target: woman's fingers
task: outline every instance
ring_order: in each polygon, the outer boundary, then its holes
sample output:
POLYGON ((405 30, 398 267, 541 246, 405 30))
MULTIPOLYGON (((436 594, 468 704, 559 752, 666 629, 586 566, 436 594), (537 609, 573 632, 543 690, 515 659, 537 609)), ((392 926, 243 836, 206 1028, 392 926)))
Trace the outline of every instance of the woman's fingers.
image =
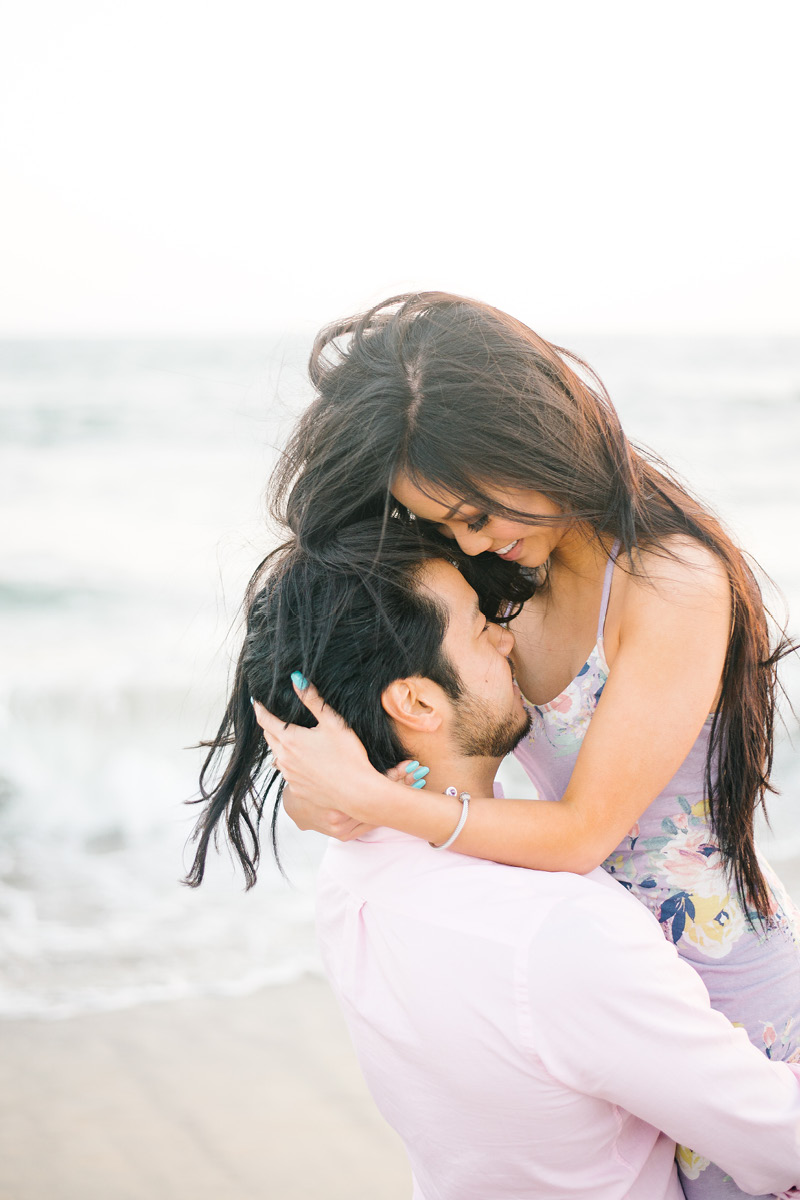
POLYGON ((356 835, 356 832, 362 824, 346 816, 346 814, 336 811, 331 811, 327 813, 327 822, 329 835, 339 840, 346 841, 356 835))
POLYGON ((402 767, 402 773, 399 780, 411 788, 420 789, 426 787, 426 778, 429 772, 429 768, 421 765, 419 761, 415 760, 406 760, 398 766, 402 767))
MULTIPOLYGON (((324 721, 343 727, 347 727, 339 715, 325 703, 315 687, 300 672, 294 671, 291 676, 292 683, 299 698, 320 723, 324 721)), ((253 706, 257 721, 264 731, 270 744, 277 740, 289 730, 299 728, 285 723, 271 713, 260 702, 253 700, 253 706)))
POLYGON ((429 769, 421 766, 419 760, 403 760, 394 767, 385 772, 386 777, 393 782, 403 783, 407 786, 419 788, 425 786, 425 779, 429 769))
POLYGON ((270 744, 281 739, 279 735, 285 731, 286 725, 266 709, 264 705, 257 701, 252 701, 253 707, 257 722, 264 731, 270 744))
POLYGON ((393 782, 403 782, 405 775, 405 766, 409 760, 405 760, 385 772, 386 777, 393 782))
POLYGON ((302 831, 313 830, 341 841, 348 841, 368 831, 372 827, 354 820, 337 810, 326 810, 318 805, 305 802, 296 795, 290 785, 285 785, 282 795, 282 802, 285 812, 302 831))
POLYGON ((347 841, 359 838, 375 829, 375 826, 364 823, 356 823, 353 828, 346 837, 339 838, 340 840, 347 841))
POLYGON ((300 671, 294 671, 291 676, 292 683, 300 699, 319 722, 327 721, 344 727, 345 723, 339 715, 325 703, 314 685, 307 680, 300 671))

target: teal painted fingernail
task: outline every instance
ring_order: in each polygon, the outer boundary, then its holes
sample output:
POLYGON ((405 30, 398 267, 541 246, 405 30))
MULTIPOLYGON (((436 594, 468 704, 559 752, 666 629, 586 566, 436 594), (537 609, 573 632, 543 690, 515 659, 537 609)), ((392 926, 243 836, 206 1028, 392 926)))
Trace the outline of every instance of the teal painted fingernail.
POLYGON ((252 706, 253 705, 254 707, 255 702, 254 697, 251 695, 250 694, 249 700, 252 706))
POLYGON ((426 781, 424 778, 419 780, 412 785, 411 785, 413 789, 420 789, 426 787, 426 781))
POLYGON ((420 765, 418 761, 414 760, 405 767, 405 773, 408 774, 415 770, 420 765))
POLYGON ((420 780, 424 778, 428 774, 430 769, 427 767, 419 767, 419 769, 414 771, 413 775, 414 779, 420 780))
POLYGON ((309 682, 300 671, 294 671, 291 675, 291 679, 294 685, 300 690, 306 690, 309 686, 309 682))

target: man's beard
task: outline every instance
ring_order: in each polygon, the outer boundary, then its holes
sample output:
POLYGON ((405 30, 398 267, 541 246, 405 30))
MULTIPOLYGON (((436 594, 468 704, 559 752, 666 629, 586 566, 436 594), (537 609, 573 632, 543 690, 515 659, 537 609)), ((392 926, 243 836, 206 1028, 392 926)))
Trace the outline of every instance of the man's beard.
POLYGON ((522 714, 515 710, 495 719, 487 709, 486 703, 466 692, 455 704, 456 718, 454 732, 455 743, 465 756, 474 757, 500 758, 512 752, 529 731, 531 723, 531 714, 525 709, 522 714))

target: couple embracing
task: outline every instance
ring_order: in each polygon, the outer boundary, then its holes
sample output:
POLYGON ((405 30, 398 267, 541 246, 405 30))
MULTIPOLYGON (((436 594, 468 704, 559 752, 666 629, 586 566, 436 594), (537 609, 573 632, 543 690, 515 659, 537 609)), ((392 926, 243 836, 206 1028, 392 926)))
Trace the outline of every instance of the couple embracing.
POLYGON ((419 1200, 586 1196, 640 1200, 786 1194, 800 1182, 800 939, 797 914, 754 844, 753 817, 769 786, 777 663, 786 646, 771 643, 759 587, 742 554, 712 515, 658 463, 629 444, 603 387, 585 365, 495 309, 441 293, 403 296, 322 332, 311 357, 316 398, 299 423, 274 481, 274 506, 294 537, 261 565, 247 596, 248 627, 232 695, 205 772, 197 853, 189 881, 200 883, 208 844, 222 822, 251 882, 255 879, 263 805, 274 795, 300 825, 333 835, 319 880, 319 927, 324 959, 376 1102, 406 1143, 419 1200), (498 763, 514 750, 540 799, 522 800, 493 794, 498 763))

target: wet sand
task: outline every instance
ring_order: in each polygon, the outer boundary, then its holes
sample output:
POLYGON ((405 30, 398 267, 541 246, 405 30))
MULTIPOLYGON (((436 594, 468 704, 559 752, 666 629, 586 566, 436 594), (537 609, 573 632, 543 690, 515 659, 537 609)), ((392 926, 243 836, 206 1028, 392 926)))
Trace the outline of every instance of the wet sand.
POLYGON ((344 1024, 326 983, 307 979, 242 998, 197 998, 57 1021, 26 1020, 0 1022, 0 1200, 362 1200, 408 1200, 411 1194, 410 1173, 401 1143, 377 1112, 361 1078, 344 1024))

